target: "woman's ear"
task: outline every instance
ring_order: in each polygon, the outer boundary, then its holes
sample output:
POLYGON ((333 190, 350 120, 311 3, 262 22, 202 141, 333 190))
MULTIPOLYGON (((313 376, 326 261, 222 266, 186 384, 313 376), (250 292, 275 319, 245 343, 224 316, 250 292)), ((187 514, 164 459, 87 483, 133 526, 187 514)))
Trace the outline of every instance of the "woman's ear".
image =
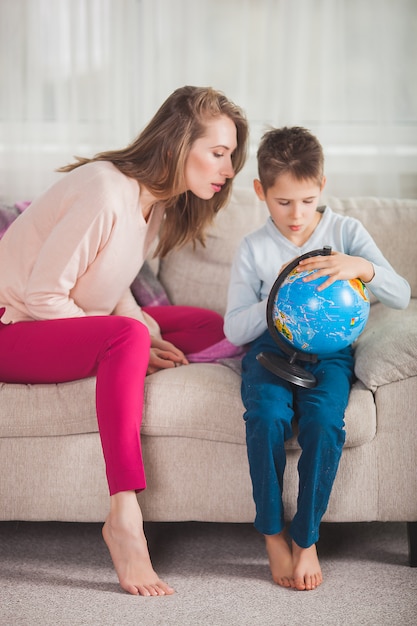
POLYGON ((261 183, 259 179, 254 179, 253 184, 254 189, 256 194, 261 201, 265 201, 265 196, 263 188, 261 183))

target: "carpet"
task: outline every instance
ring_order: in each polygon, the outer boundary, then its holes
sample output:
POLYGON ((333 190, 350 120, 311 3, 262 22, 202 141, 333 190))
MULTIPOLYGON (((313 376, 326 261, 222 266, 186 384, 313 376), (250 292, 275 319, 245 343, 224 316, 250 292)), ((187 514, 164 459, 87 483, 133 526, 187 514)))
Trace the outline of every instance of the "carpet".
POLYGON ((101 524, 0 522, 0 626, 296 626, 415 626, 417 622, 417 568, 409 568, 406 526, 400 523, 382 523, 322 524, 318 549, 325 582, 314 591, 302 592, 277 587, 271 580, 262 537, 249 524, 177 523, 147 523, 145 527, 154 566, 159 575, 176 588, 175 596, 151 598, 131 596, 119 588, 109 555, 101 537, 101 524))

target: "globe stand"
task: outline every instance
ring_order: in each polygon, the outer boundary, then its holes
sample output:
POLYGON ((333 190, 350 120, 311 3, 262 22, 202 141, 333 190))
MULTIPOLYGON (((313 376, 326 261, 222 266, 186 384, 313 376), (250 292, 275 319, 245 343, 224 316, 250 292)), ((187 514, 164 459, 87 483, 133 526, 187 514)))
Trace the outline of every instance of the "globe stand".
POLYGON ((256 357, 259 362, 267 369, 279 377, 289 382, 305 388, 312 388, 316 386, 317 380, 315 376, 310 372, 296 363, 294 362, 298 357, 298 353, 294 356, 294 360, 290 359, 288 361, 284 358, 274 354, 261 352, 256 357))
POLYGON ((315 376, 295 361, 304 361, 313 363, 317 361, 317 355, 307 353, 297 350, 282 339, 276 328, 273 318, 273 310, 276 296, 280 287, 286 278, 298 265, 301 260, 315 256, 326 256, 331 254, 331 246, 324 246, 323 248, 309 252, 297 258, 285 267, 276 280, 269 294, 267 306, 267 320, 269 332, 274 340, 284 353, 289 356, 288 360, 273 353, 259 353, 256 358, 264 367, 279 377, 289 382, 305 388, 312 388, 316 386, 317 380, 315 376))

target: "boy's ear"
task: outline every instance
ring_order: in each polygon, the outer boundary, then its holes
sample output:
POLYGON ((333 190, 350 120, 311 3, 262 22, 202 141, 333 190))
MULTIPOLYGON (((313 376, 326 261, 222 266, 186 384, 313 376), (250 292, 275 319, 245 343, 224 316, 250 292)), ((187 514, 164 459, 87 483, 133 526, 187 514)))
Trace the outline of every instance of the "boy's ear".
POLYGON ((321 185, 320 190, 321 193, 325 187, 327 180, 325 176, 323 176, 321 185))
POLYGON ((253 184, 255 192, 258 197, 261 201, 265 201, 265 196, 262 185, 259 179, 254 179, 253 184))

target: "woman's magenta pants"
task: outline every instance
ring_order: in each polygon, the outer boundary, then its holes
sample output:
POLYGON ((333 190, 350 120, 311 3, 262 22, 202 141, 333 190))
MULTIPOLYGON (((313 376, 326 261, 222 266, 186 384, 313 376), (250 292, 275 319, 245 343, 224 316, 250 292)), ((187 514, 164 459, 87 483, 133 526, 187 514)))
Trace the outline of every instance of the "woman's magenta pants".
MULTIPOLYGON (((134 490, 139 491, 145 489, 146 481, 142 458, 140 436, 145 378, 149 360, 150 340, 147 328, 141 323, 131 318, 111 315, 23 322, 5 325, 0 323, 0 380, 9 383, 60 383, 96 376, 96 405, 98 424, 105 461, 108 484, 111 495, 121 491, 134 490)), ((163 337, 185 352, 197 352, 221 340, 224 336, 222 330, 223 320, 218 314, 203 309, 188 307, 167 306, 146 309, 160 324, 163 337)))

